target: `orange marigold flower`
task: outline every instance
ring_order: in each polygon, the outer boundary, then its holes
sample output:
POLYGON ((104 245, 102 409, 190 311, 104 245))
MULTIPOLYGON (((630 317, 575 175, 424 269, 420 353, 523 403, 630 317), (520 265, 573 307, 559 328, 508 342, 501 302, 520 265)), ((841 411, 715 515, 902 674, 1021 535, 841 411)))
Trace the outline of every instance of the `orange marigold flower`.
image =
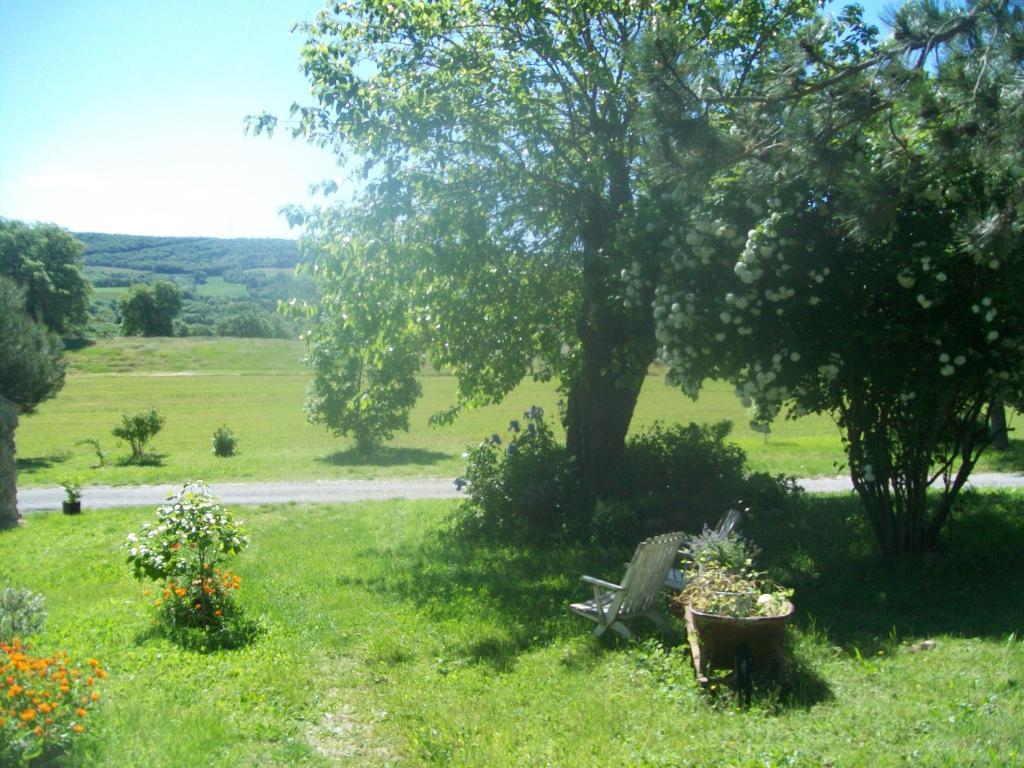
POLYGON ((72 726, 72 730, 76 733, 81 733, 84 731, 84 727, 80 724, 76 724, 72 726))
POLYGON ((76 715, 83 718, 87 715, 87 711, 84 707, 80 707, 76 709, 76 715))
POLYGON ((93 691, 90 696, 90 698, 93 702, 97 702, 100 700, 101 696, 99 691, 93 691))
POLYGON ((8 698, 13 698, 21 693, 25 689, 21 686, 16 684, 11 684, 8 690, 7 695, 8 698))
POLYGON ((216 616, 220 616, 222 615, 222 611, 218 609, 214 611, 214 615, 216 616))
POLYGON ((187 594, 187 590, 184 588, 179 588, 175 589, 175 594, 179 597, 183 597, 187 594))
POLYGON ((30 708, 23 711, 20 715, 21 720, 28 722, 35 718, 38 715, 35 709, 30 708))

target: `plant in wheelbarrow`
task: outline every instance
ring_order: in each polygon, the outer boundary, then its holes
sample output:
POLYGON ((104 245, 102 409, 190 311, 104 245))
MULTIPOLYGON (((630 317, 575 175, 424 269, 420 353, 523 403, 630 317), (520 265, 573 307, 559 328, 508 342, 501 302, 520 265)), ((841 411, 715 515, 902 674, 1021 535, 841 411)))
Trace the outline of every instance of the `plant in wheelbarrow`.
POLYGON ((757 548, 735 532, 705 531, 691 538, 683 546, 687 558, 685 587, 672 602, 672 611, 685 620, 695 668, 700 684, 710 684, 712 670, 727 670, 742 699, 749 701, 753 669, 764 667, 784 668, 783 642, 786 624, 793 615, 792 590, 776 584, 764 573, 754 570, 754 559, 758 553, 757 548))

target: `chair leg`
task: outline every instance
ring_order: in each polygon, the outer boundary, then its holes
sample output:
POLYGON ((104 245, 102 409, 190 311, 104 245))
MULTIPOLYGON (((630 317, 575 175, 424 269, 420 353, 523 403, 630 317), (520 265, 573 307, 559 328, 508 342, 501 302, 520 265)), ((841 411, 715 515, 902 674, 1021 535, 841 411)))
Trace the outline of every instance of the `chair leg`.
POLYGON ((610 628, 624 638, 628 640, 633 640, 633 634, 625 624, 620 621, 616 620, 608 627, 610 628))

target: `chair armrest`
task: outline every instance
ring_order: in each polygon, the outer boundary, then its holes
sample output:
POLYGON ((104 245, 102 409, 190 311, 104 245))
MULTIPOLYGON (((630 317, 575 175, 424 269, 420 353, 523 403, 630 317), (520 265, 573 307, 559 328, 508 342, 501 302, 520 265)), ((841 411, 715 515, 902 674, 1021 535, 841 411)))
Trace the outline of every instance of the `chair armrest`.
POLYGON ((621 590, 623 586, 585 575, 581 577, 583 582, 607 589, 615 591, 621 590))

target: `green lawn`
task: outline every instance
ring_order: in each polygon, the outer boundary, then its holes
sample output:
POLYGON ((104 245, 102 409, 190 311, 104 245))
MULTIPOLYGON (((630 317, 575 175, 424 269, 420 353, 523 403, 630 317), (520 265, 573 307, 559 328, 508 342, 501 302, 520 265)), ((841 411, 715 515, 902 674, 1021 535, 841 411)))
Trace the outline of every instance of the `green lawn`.
MULTIPOLYGON (((17 432, 20 487, 51 485, 69 475, 79 475, 89 484, 175 483, 193 477, 207 480, 360 478, 406 476, 456 476, 464 470, 463 450, 494 432, 504 434, 508 422, 536 403, 543 407, 557 425, 557 394, 552 383, 525 382, 501 404, 463 414, 452 426, 430 427, 428 417, 453 403, 456 389, 451 377, 426 372, 422 379, 424 396, 412 414, 410 433, 401 433, 377 455, 367 458, 352 453, 352 443, 306 422, 301 408, 310 373, 302 364, 302 344, 279 340, 116 338, 70 354, 68 382, 56 399, 43 403, 36 414, 24 417, 17 432), (162 463, 147 467, 119 465, 129 451, 109 434, 122 413, 152 406, 166 416, 166 426, 152 444, 162 463), (213 430, 224 423, 238 435, 240 455, 227 459, 213 457, 210 446, 213 430), (111 456, 107 466, 93 469, 96 459, 90 447, 78 443, 95 437, 111 456)), ((710 382, 696 403, 664 385, 659 374, 647 378, 634 419, 633 431, 655 422, 711 422, 729 418, 734 424, 732 439, 749 453, 751 468, 803 477, 838 474, 843 457, 837 430, 828 417, 811 416, 795 421, 779 421, 767 439, 748 428, 748 416, 727 385, 710 382)), ((981 468, 1019 469, 1024 462, 1019 443, 1015 452, 981 468)))
POLYGON ((626 551, 531 552, 503 546, 462 546, 438 532, 450 502, 388 502, 328 507, 292 505, 242 510, 253 543, 235 563, 244 581, 239 594, 249 617, 259 617, 267 631, 247 648, 208 654, 186 651, 151 634, 145 587, 132 580, 119 545, 153 510, 112 510, 71 517, 33 513, 22 528, 0 534, 0 580, 43 593, 50 615, 44 632, 32 640, 41 653, 65 648, 78 658, 98 657, 109 671, 101 702, 66 765, 73 766, 487 766, 1009 766, 1024 763, 1024 643, 1018 633, 1024 624, 1024 496, 1010 493, 972 495, 953 532, 956 549, 901 568, 881 565, 852 504, 827 498, 808 499, 797 513, 750 521, 748 532, 765 548, 765 564, 796 587, 790 686, 778 692, 759 686, 750 710, 737 710, 724 690, 708 696, 698 691, 684 644, 659 645, 659 636, 641 626, 643 642, 593 641, 586 621, 568 615, 566 602, 584 596, 580 573, 616 578, 626 551), (914 643, 935 640, 934 649, 914 652, 914 643))

